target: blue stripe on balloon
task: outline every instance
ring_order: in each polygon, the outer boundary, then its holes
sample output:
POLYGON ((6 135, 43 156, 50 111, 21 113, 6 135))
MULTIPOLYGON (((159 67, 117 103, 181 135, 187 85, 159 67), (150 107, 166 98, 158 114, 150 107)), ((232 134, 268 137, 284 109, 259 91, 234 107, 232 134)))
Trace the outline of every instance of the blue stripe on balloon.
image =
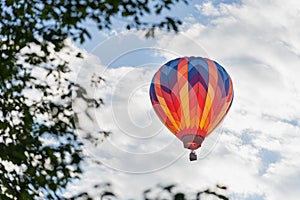
POLYGON ((177 76, 178 70, 177 72, 178 65, 178 61, 179 63, 180 58, 179 58, 172 60, 168 62, 168 63, 163 66, 163 68, 167 68, 169 69, 168 73, 169 81, 168 85, 170 89, 173 89, 175 85, 177 82, 177 76))
POLYGON ((149 90, 151 100, 152 100, 158 103, 158 99, 156 95, 155 88, 153 83, 151 83, 150 88, 150 92, 149 90))
POLYGON ((189 61, 190 61, 190 63, 198 72, 198 80, 203 86, 207 91, 208 88, 209 74, 208 69, 208 65, 205 59, 201 58, 191 57, 189 61))
POLYGON ((191 67, 193 68, 189 71, 188 76, 189 86, 190 84, 191 88, 198 82, 200 74, 198 73, 197 69, 194 68, 196 67, 191 67))
POLYGON ((171 69, 169 73, 170 77, 169 75, 169 86, 172 90, 177 82, 177 72, 178 74, 177 70, 176 70, 172 68, 171 69))
POLYGON ((165 64, 166 65, 174 69, 176 68, 177 70, 177 67, 178 63, 181 58, 177 58, 173 60, 172 60, 165 64))
POLYGON ((227 78, 224 83, 225 83, 225 87, 226 97, 228 95, 229 91, 230 83, 229 78, 227 78))
POLYGON ((223 82, 224 83, 219 84, 224 86, 224 95, 222 90, 222 95, 223 97, 228 95, 230 87, 230 79, 228 74, 223 67, 216 62, 214 60, 214 64, 215 63, 217 67, 219 72, 220 72, 223 82))
MULTIPOLYGON (((162 72, 160 74, 160 83, 161 87, 164 86, 166 88, 170 88, 169 85, 169 77, 168 77, 169 75, 163 72, 168 71, 166 68, 169 68, 164 66, 162 69, 162 72)), ((164 91, 166 91, 165 89, 164 91)))

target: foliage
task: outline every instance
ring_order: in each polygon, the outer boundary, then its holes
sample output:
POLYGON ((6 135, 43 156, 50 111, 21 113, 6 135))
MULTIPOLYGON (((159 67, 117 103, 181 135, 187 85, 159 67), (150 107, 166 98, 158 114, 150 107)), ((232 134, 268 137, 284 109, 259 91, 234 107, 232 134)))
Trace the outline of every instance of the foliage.
POLYGON ((145 16, 154 13, 158 15, 165 10, 171 9, 172 5, 179 2, 179 0, 156 1, 140 0, 129 1, 125 0, 103 0, 99 1, 87 0, 5 0, 0 2, 0 49, 1 53, 0 94, 0 177, 0 199, 60 199, 63 190, 72 179, 77 177, 81 173, 80 164, 83 159, 81 151, 81 143, 75 131, 76 114, 72 109, 71 103, 73 98, 81 98, 90 106, 100 107, 103 103, 101 99, 92 99, 88 97, 84 89, 70 79, 71 67, 68 60, 61 56, 62 52, 71 57, 83 57, 80 53, 70 51, 66 38, 83 43, 86 39, 91 37, 83 23, 93 21, 97 26, 99 30, 110 29, 113 25, 113 19, 120 17, 129 21, 126 25, 127 29, 133 28, 147 30, 147 36, 153 36, 156 28, 178 31, 178 25, 182 22, 170 17, 166 17, 159 22, 146 22, 141 19, 145 16))
MULTIPOLYGON (((143 199, 146 200, 184 200, 191 199, 195 200, 212 199, 225 200, 229 200, 229 196, 228 198, 224 193, 226 193, 228 187, 224 186, 216 185, 215 188, 211 189, 207 189, 196 192, 190 192, 192 191, 184 192, 180 191, 176 186, 175 184, 172 184, 164 186, 162 185, 158 185, 155 187, 149 188, 143 191, 143 199)), ((118 197, 113 191, 110 183, 104 183, 106 184, 101 184, 95 185, 94 189, 95 188, 97 189, 98 193, 96 192, 97 196, 102 200, 103 199, 119 199, 118 197)), ((75 197, 80 197, 84 200, 92 199, 88 193, 87 192, 83 192, 79 194, 75 197)))
POLYGON ((197 192, 198 193, 191 193, 176 191, 176 187, 175 183, 170 185, 164 186, 158 185, 157 188, 151 188, 147 190, 144 191, 144 200, 160 200, 165 199, 182 200, 193 199, 200 200, 203 198, 207 199, 209 195, 211 197, 216 197, 216 199, 229 200, 229 198, 222 194, 220 194, 227 190, 226 186, 215 185, 217 186, 213 190, 209 189, 202 190, 197 192), (150 197, 149 196, 153 190, 156 190, 155 194, 150 197))

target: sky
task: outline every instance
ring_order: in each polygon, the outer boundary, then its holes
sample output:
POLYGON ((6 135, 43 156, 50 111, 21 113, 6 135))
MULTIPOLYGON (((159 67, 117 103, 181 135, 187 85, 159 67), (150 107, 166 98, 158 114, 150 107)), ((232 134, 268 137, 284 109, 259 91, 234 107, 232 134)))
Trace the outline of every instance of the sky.
POLYGON ((94 133, 100 130, 112 131, 111 135, 95 146, 85 141, 84 153, 91 159, 102 163, 100 166, 88 160, 83 166, 84 172, 82 180, 75 182, 66 194, 81 190, 93 190, 93 185, 106 181, 112 183, 112 190, 122 199, 141 199, 143 190, 159 184, 166 185, 175 182, 178 190, 187 191, 191 195, 196 191, 219 184, 228 186, 228 194, 232 199, 253 200, 279 200, 283 199, 292 200, 299 199, 300 193, 300 78, 300 2, 296 0, 261 0, 215 1, 195 1, 187 6, 179 5, 173 12, 185 22, 177 35, 161 31, 157 33, 155 38, 146 39, 143 32, 134 31, 122 32, 122 22, 118 23, 111 31, 99 32, 91 26, 93 40, 73 47, 84 53, 85 60, 74 60, 76 81, 87 88, 89 95, 103 98, 105 105, 99 109, 93 109, 88 113, 96 120, 92 122, 82 111, 81 102, 74 101, 74 110, 81 112, 79 125, 94 133), (203 145, 197 152, 199 159, 195 162, 189 162, 188 157, 189 151, 183 148, 182 143, 164 127, 153 111, 148 93, 151 80, 157 69, 169 60, 182 56, 202 56, 215 60, 225 68, 232 78, 235 95, 232 107, 222 125, 204 141, 203 145), (89 77, 94 74, 100 75, 107 80, 97 88, 90 87, 89 77))

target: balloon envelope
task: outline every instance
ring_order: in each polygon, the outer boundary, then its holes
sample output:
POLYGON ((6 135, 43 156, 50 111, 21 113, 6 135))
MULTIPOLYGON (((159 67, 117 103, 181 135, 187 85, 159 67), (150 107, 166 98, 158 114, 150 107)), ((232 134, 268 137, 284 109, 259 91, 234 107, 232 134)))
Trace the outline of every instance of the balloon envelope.
POLYGON ((221 122, 227 113, 232 103, 233 97, 233 90, 232 81, 230 77, 223 67, 216 62, 207 58, 197 57, 183 57, 172 60, 160 67, 153 77, 150 88, 150 96, 151 102, 156 113, 164 125, 183 142, 185 148, 194 150, 200 147, 203 141, 221 122))

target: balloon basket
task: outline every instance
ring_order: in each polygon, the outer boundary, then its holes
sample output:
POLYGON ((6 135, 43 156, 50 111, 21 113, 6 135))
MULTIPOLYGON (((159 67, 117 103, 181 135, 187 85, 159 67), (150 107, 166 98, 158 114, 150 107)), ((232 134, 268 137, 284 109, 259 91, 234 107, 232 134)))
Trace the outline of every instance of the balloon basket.
POLYGON ((191 160, 189 161, 193 161, 197 160, 197 156, 195 152, 196 151, 191 151, 189 159, 191 160))

